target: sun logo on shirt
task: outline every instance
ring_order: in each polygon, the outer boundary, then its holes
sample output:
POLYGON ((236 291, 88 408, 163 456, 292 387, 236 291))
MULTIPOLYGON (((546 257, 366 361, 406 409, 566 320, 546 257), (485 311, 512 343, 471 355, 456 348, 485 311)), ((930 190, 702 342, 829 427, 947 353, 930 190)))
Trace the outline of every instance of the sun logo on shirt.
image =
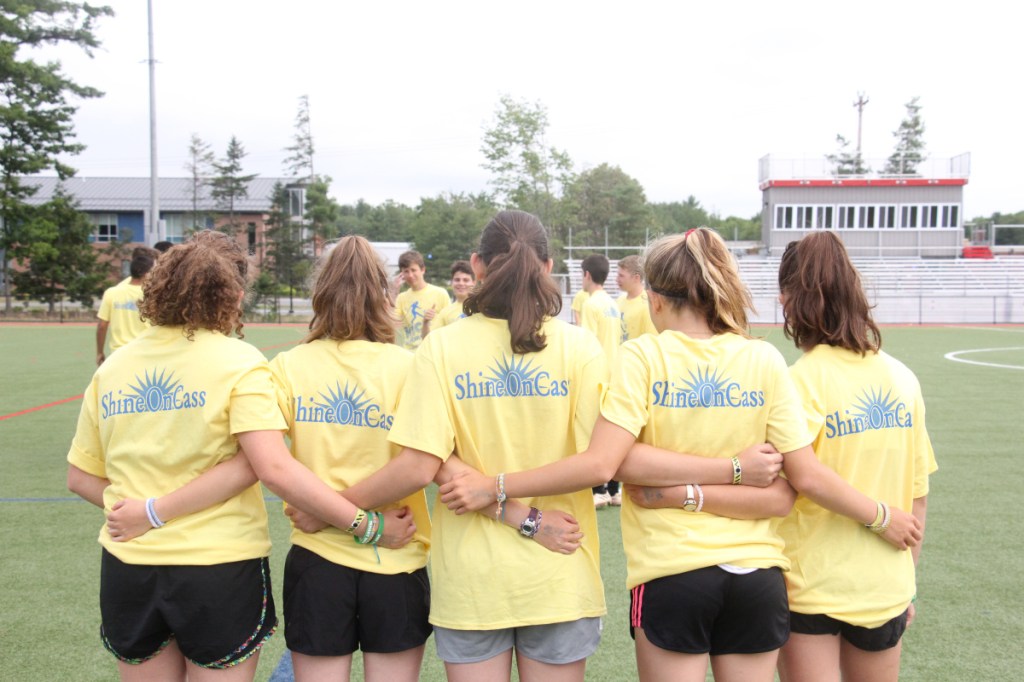
POLYGON ((861 419, 870 429, 878 429, 886 427, 892 421, 899 399, 895 398, 889 399, 892 393, 891 389, 883 395, 881 388, 877 389, 872 388, 864 391, 858 402, 851 411, 852 415, 861 419))
POLYGON ((690 380, 682 379, 687 389, 696 395, 701 406, 708 407, 715 404, 715 394, 721 392, 728 380, 724 378, 719 378, 717 370, 713 373, 709 366, 702 371, 698 366, 696 373, 689 371, 690 380))
POLYGON ((173 380, 173 372, 168 374, 162 369, 158 375, 155 369, 151 376, 148 370, 141 379, 136 375, 137 386, 129 384, 129 388, 135 391, 134 395, 142 401, 148 411, 153 412, 163 410, 167 404, 173 403, 173 395, 179 382, 173 380))
POLYGON ((536 375, 540 368, 531 368, 531 362, 522 356, 517 358, 514 354, 510 360, 503 355, 501 361, 496 361, 497 365, 490 368, 492 379, 503 385, 506 395, 516 397, 524 394, 524 390, 534 382, 536 375))
POLYGON ((347 381, 344 389, 340 387, 340 382, 336 382, 336 388, 328 388, 329 395, 320 393, 329 410, 333 412, 336 423, 343 424, 351 423, 355 415, 361 411, 372 402, 370 398, 363 399, 365 392, 357 386, 350 387, 347 381))

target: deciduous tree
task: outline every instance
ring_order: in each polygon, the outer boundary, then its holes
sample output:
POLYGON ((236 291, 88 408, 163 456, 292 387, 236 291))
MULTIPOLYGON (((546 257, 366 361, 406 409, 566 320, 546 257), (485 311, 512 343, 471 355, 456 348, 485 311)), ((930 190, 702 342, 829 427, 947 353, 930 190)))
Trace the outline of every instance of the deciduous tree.
POLYGON ((189 191, 191 206, 189 221, 190 228, 194 231, 206 228, 208 223, 209 213, 201 209, 203 202, 207 197, 214 170, 215 157, 210 144, 202 140, 197 133, 192 133, 188 153, 188 158, 184 166, 189 178, 189 191))

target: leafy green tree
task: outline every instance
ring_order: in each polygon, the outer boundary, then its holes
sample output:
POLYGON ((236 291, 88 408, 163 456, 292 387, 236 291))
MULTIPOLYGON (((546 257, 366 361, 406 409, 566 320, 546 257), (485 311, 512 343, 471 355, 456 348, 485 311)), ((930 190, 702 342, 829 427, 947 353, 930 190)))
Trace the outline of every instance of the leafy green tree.
POLYGON ((417 208, 412 223, 412 240, 416 249, 422 253, 427 262, 427 279, 436 284, 442 284, 449 280, 451 263, 460 259, 468 259, 475 248, 482 229, 496 212, 495 204, 487 194, 442 194, 434 198, 423 198, 417 208))
POLYGON ((849 142, 842 134, 837 134, 836 139, 839 149, 835 154, 826 155, 827 160, 833 165, 833 173, 838 176, 853 175, 864 175, 870 172, 870 168, 864 165, 863 160, 859 152, 849 150, 849 142))
POLYGON ((358 229, 354 231, 363 235, 371 241, 390 242, 411 242, 413 238, 413 222, 416 216, 416 211, 409 206, 389 200, 377 206, 371 206, 360 200, 355 209, 358 223, 358 229))
POLYGON ((340 228, 341 212, 340 205, 328 193, 331 180, 329 176, 313 176, 313 180, 306 186, 304 214, 305 225, 311 231, 311 236, 315 237, 314 244, 336 238, 341 234, 340 228))
POLYGON ((689 195, 684 202, 655 203, 650 206, 654 215, 655 232, 659 234, 669 234, 683 232, 689 229, 708 225, 710 221, 710 216, 693 195, 689 195))
POLYGON ((70 98, 94 98, 103 95, 99 90, 78 84, 63 73, 59 62, 40 63, 24 54, 28 51, 46 46, 71 45, 81 48, 90 56, 99 43, 94 34, 95 23, 102 17, 114 14, 109 7, 60 0, 20 0, 16 2, 5 1, 0 8, 0 231, 0 251, 7 313, 12 309, 9 261, 11 248, 24 238, 20 228, 32 217, 26 201, 36 193, 36 187, 20 179, 51 168, 61 179, 73 176, 74 170, 60 161, 60 156, 78 154, 84 146, 74 142, 73 117, 78 108, 70 103, 70 98))
POLYGON ((204 229, 207 225, 209 212, 200 209, 207 194, 214 168, 215 157, 210 144, 202 140, 197 133, 192 133, 188 151, 188 157, 184 167, 188 173, 189 181, 189 194, 191 205, 189 224, 192 231, 204 229))
POLYGON ((267 254, 270 267, 277 282, 289 290, 289 313, 294 313, 294 294, 303 282, 310 269, 308 251, 308 243, 304 236, 304 229, 301 221, 295 219, 288 210, 290 198, 288 188, 278 181, 272 190, 271 205, 267 221, 267 233, 268 245, 267 254))
MULTIPOLYGON (((606 163, 583 172, 566 188, 565 203, 568 215, 568 225, 572 230, 572 241, 574 245, 598 246, 604 244, 616 246, 640 246, 644 245, 654 225, 653 216, 640 183, 617 167, 606 163)), ((609 257, 616 258, 635 253, 635 248, 621 252, 609 252, 609 257)))
POLYGON ((210 194, 216 203, 218 207, 228 212, 228 223, 218 228, 230 234, 234 234, 238 228, 235 218, 235 204, 239 201, 248 197, 248 185, 258 175, 254 174, 242 174, 242 161, 246 154, 243 146, 235 136, 231 136, 224 158, 219 161, 215 161, 213 165, 216 175, 210 180, 210 194))
POLYGON ((561 222, 562 216, 558 211, 562 190, 573 178, 572 162, 566 152, 546 145, 545 136, 548 125, 547 109, 541 104, 518 101, 507 95, 500 98, 493 125, 485 131, 480 149, 487 161, 481 166, 492 173, 491 183, 495 190, 497 201, 502 205, 534 213, 548 227, 561 222))
POLYGON ((884 170, 885 174, 915 174, 918 166, 925 158, 925 144, 923 138, 925 127, 921 118, 920 111, 922 107, 919 103, 919 97, 914 97, 905 105, 906 113, 897 130, 892 133, 897 140, 894 152, 888 159, 884 170))
POLYGON ((12 279, 19 293, 48 304, 50 313, 54 312, 56 302, 65 296, 70 300, 90 306, 94 297, 101 293, 106 271, 97 261, 97 255, 90 242, 94 227, 89 218, 79 211, 72 197, 62 188, 58 188, 51 201, 34 208, 26 221, 21 224, 19 234, 21 241, 11 249, 11 255, 21 269, 14 272, 12 279))

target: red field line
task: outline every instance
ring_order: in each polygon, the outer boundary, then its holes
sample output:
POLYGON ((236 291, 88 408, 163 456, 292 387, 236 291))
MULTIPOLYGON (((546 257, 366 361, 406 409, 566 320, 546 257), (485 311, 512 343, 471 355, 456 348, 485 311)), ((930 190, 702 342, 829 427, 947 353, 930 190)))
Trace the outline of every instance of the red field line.
MULTIPOLYGON (((81 399, 84 394, 80 394, 70 397, 49 403, 28 408, 5 415, 0 415, 0 421, 16 417, 33 412, 38 411, 81 399)), ((276 344, 259 348, 260 351, 264 351, 277 348, 296 344, 299 340, 295 340, 276 344)))

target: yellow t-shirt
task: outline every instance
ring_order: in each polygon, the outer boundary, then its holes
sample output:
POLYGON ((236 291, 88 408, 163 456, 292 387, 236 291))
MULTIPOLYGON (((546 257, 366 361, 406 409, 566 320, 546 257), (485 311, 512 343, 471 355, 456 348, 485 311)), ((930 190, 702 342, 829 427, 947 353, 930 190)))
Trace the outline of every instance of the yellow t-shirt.
MULTIPOLYGON (((586 449, 597 414, 601 388, 607 370, 601 348, 589 333, 558 320, 548 320, 542 328, 548 343, 542 351, 525 355, 512 354, 507 321, 475 314, 427 336, 415 357, 389 440, 445 459, 455 450, 466 463, 488 475, 533 468, 586 449)), ((571 494, 521 500, 543 510, 563 510, 578 519, 584 536, 582 546, 571 556, 556 554, 521 536, 518 531, 480 514, 455 515, 442 504, 435 505, 433 516, 431 623, 439 626, 465 630, 483 630, 561 622, 603 615, 606 611, 600 572, 600 557, 596 516, 589 488, 571 494)))
MULTIPOLYGON (((270 362, 282 409, 288 424, 292 455, 335 490, 343 490, 366 478, 384 466, 399 450, 386 441, 412 359, 411 352, 393 345, 359 340, 344 341, 316 340, 279 354, 270 362)), ((430 528, 425 495, 422 490, 389 507, 410 506, 418 531, 412 542, 399 550, 379 549, 379 564, 373 546, 357 544, 348 533, 333 526, 309 535, 293 527, 290 541, 334 563, 374 573, 393 574, 413 571, 426 566, 430 528)))
POLYGON ((615 302, 606 291, 602 289, 592 293, 584 302, 580 317, 580 326, 594 334, 603 348, 609 366, 611 366, 619 347, 626 338, 626 328, 622 314, 615 302))
POLYGON ((431 322, 430 328, 431 332, 443 327, 451 324, 460 319, 465 317, 463 310, 463 302, 455 301, 447 306, 439 312, 431 322))
MULTIPOLYGON (((928 476, 938 468, 925 426, 925 409, 918 380, 905 365, 883 352, 866 356, 821 344, 802 356, 790 370, 803 402, 818 459, 864 494, 910 512, 913 500, 928 494, 928 476)), ((910 551, 899 551, 852 519, 829 512, 801 495, 780 528, 792 566, 787 581, 791 610, 808 614, 825 614, 856 626, 874 628, 905 611, 915 591, 915 569, 910 551)))
POLYGON ((111 351, 115 350, 138 336, 151 325, 141 320, 137 304, 143 295, 142 286, 130 284, 130 278, 104 291, 97 317, 109 323, 109 339, 108 343, 111 351))
MULTIPOLYGON (((145 499, 168 494, 237 452, 236 433, 286 428, 277 404, 269 368, 263 355, 248 343, 206 330, 196 330, 193 342, 186 339, 181 327, 151 327, 99 366, 85 393, 76 432, 67 460, 87 473, 111 480, 103 495, 106 510, 122 498, 145 499)), ((235 497, 194 514, 179 517, 128 542, 112 542, 105 524, 99 535, 100 545, 125 563, 157 565, 208 565, 268 556, 270 549, 266 510, 260 485, 256 484, 235 497)))
POLYGON ((446 290, 434 285, 428 284, 418 292, 410 288, 399 294, 396 300, 396 311, 399 317, 400 324, 398 344, 410 350, 415 350, 420 344, 422 340, 422 330, 423 316, 426 310, 434 308, 438 313, 448 306, 451 301, 446 290))
MULTIPOLYGON (((811 443, 799 400, 780 353, 770 344, 732 334, 717 335, 707 340, 695 340, 680 332, 666 331, 657 336, 645 335, 622 345, 601 408, 602 416, 637 436, 640 442, 678 452, 709 457, 731 457, 750 445, 768 441, 781 452, 789 452, 811 443)), ((677 509, 644 509, 626 499, 621 510, 622 535, 627 561, 627 586, 631 588, 657 578, 720 564, 729 564, 746 568, 788 567, 781 539, 776 532, 777 520, 741 520, 677 509)))
POLYGON ((579 324, 579 319, 584 303, 589 296, 588 292, 581 288, 574 296, 571 304, 571 308, 575 315, 576 324, 579 324))
POLYGON ((650 316, 649 306, 647 294, 644 290, 641 294, 631 299, 624 293, 617 298, 616 302, 625 322, 627 340, 632 340, 644 334, 659 334, 650 316))

